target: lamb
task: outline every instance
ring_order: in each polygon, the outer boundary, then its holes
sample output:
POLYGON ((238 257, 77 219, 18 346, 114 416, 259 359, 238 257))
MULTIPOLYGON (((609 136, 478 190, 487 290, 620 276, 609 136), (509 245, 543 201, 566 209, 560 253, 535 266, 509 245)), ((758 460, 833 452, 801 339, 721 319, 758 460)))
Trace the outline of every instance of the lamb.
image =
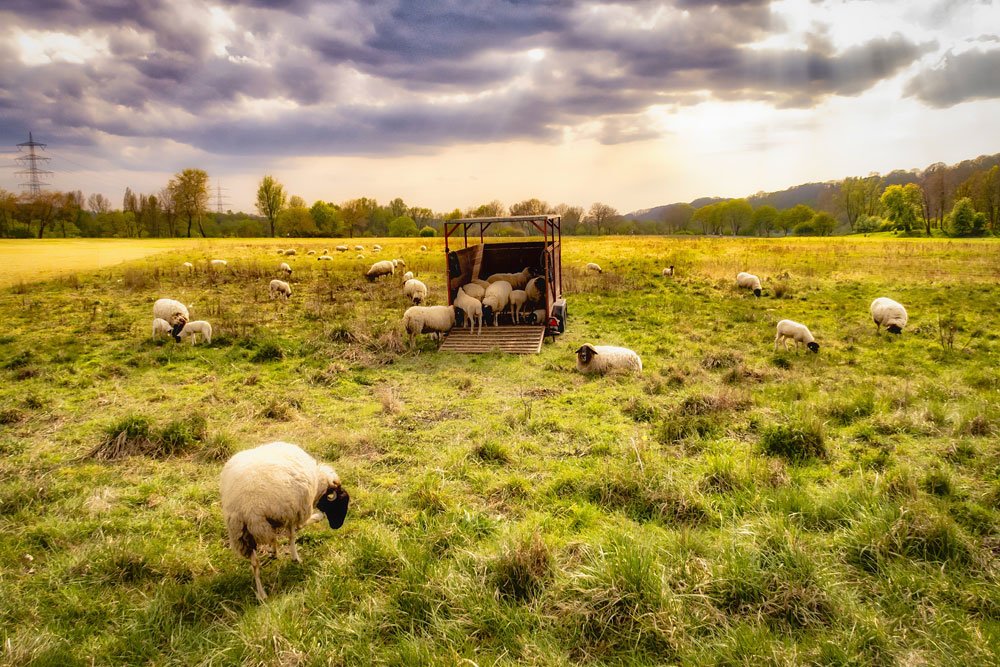
POLYGON ((289 283, 276 279, 270 281, 269 286, 269 295, 272 299, 280 297, 288 300, 292 295, 292 290, 289 283))
POLYGON ((366 273, 365 276, 370 282, 374 282, 378 277, 386 275, 393 275, 395 268, 393 261, 383 260, 383 261, 375 262, 366 273))
POLYGON ((209 264, 213 267, 219 268, 226 267, 228 264, 227 260, 219 259, 212 259, 209 264))
POLYGON ((886 297, 878 297, 870 304, 870 313, 873 320, 876 325, 876 333, 880 333, 880 328, 884 325, 890 333, 898 335, 902 333, 902 328, 905 327, 908 321, 908 315, 904 307, 899 303, 886 297))
POLYGON ((332 261, 333 257, 329 255, 323 255, 317 257, 317 261, 332 261))
POLYGON ((395 268, 402 267, 406 267, 406 262, 402 259, 392 259, 391 261, 394 267, 395 268))
POLYGON ((403 295, 412 300, 413 304, 419 305, 428 297, 428 288, 422 281, 415 279, 410 279, 403 285, 403 295))
POLYGON ((200 320, 186 323, 178 335, 182 339, 190 337, 193 346, 197 341, 197 337, 200 333, 206 343, 210 344, 212 337, 212 327, 210 323, 206 321, 200 320))
POLYGON ((805 325, 787 319, 777 322, 777 333, 774 344, 774 350, 777 351, 777 347, 779 340, 783 345, 787 352, 787 340, 792 339, 795 343, 796 351, 802 343, 813 353, 818 353, 819 347, 810 331, 805 325))
POLYGON ((281 262, 278 270, 285 273, 290 276, 292 273, 292 269, 286 262, 281 262))
POLYGON ((588 343, 582 346, 576 351, 577 357, 577 370, 584 373, 592 373, 603 374, 612 372, 633 373, 642 373, 642 363, 638 354, 628 348, 612 346, 595 346, 588 343))
POLYGON ((172 327, 167 321, 161 318, 154 318, 152 324, 152 337, 156 338, 158 334, 172 335, 172 327))
POLYGON ((463 311, 457 306, 442 306, 412 306, 405 311, 403 317, 404 327, 409 336, 409 343, 412 344, 417 334, 426 333, 433 333, 436 339, 440 340, 440 335, 449 331, 455 326, 462 326, 463 311))
POLYGON ((164 298, 156 301, 153 307, 153 317, 165 320, 171 327, 171 334, 175 341, 180 342, 179 333, 190 318, 187 307, 178 301, 164 298))
POLYGON ((670 265, 670 266, 663 269, 661 273, 663 277, 674 277, 674 265, 670 265))
POLYGON ((746 272, 740 272, 737 276, 737 286, 740 288, 753 290, 752 291, 755 297, 761 297, 761 281, 757 276, 746 272))
POLYGON ((335 247, 335 250, 339 252, 347 252, 349 248, 348 247, 347 245, 339 245, 335 247))
POLYGON ((403 283, 404 283, 409 280, 414 278, 414 273, 411 271, 406 271, 408 272, 404 273, 402 279, 403 283))
POLYGON ((481 335, 482 324, 483 320, 483 307, 481 301, 468 294, 460 287, 457 291, 454 301, 454 305, 463 311, 464 317, 468 319, 470 334, 473 329, 475 321, 478 320, 478 328, 477 335, 481 335))
POLYGON ((488 283, 494 283, 498 281, 505 281, 511 284, 513 289, 523 289, 532 275, 532 271, 529 267, 525 267, 521 272, 513 273, 496 273, 491 275, 486 279, 488 283))
POLYGON ((250 561, 258 600, 264 601, 267 597, 260 580, 260 564, 258 552, 261 547, 271 547, 277 557, 277 539, 282 533, 288 537, 291 557, 297 562, 301 562, 295 545, 296 531, 325 517, 332 529, 342 527, 347 514, 350 499, 335 471, 327 465, 319 463, 296 445, 278 441, 236 453, 223 467, 220 478, 222 512, 232 550, 250 561))
POLYGON ((597 264, 592 262, 586 264, 585 269, 587 271, 593 271, 599 273, 603 273, 602 268, 597 264))
POLYGON ((499 314, 505 310, 508 306, 510 298, 510 293, 513 291, 510 283, 506 281, 498 281, 493 283, 487 288, 482 302, 484 318, 496 325, 499 314))
POLYGON ((528 293, 524 290, 511 290, 509 297, 510 308, 513 321, 516 324, 520 322, 520 317, 522 309, 526 307, 528 300, 528 293))
POLYGON ((460 288, 469 296, 481 302, 485 295, 486 289, 480 285, 475 283, 469 283, 460 288))
POLYGON ((535 304, 542 303, 545 301, 546 293, 546 282, 544 277, 536 277, 529 281, 525 287, 526 294, 529 302, 535 304))

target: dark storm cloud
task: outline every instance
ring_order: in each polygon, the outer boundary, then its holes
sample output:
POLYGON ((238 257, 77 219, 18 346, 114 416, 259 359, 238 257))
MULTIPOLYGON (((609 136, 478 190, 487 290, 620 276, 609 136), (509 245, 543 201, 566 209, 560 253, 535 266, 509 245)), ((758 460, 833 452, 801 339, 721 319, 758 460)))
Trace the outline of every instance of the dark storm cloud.
POLYGON ((940 108, 953 106, 971 100, 995 98, 1000 97, 1000 50, 982 51, 975 50, 959 54, 947 54, 941 66, 918 73, 907 85, 906 94, 915 97, 932 106, 940 108))

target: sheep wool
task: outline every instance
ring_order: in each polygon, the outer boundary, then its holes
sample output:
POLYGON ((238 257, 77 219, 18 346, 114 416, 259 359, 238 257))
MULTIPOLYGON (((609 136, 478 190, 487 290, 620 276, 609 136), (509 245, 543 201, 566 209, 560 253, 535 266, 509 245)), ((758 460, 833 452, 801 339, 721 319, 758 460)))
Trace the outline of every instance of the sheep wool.
POLYGON ((286 249, 283 253, 287 256, 292 256, 296 255, 296 250, 294 249, 286 249))
POLYGON ((386 275, 393 275, 394 273, 395 267, 392 261, 384 260, 383 261, 375 262, 366 273, 365 277, 371 282, 375 281, 378 277, 386 275))
POLYGON ((576 351, 577 357, 577 370, 584 373, 606 374, 611 372, 628 373, 642 373, 642 361, 637 353, 627 348, 612 346, 595 346, 588 343, 582 346, 576 351))
POLYGON ((392 264, 393 264, 394 268, 402 267, 406 267, 406 263, 403 259, 399 258, 396 258, 391 260, 392 264))
POLYGON ((422 281, 415 279, 410 279, 404 283, 403 290, 403 294, 408 298, 416 305, 420 305, 428 297, 428 288, 422 281))
POLYGON ((181 302, 171 299, 164 298, 156 301, 153 306, 153 317, 165 320, 171 327, 171 334, 175 341, 180 342, 179 333, 190 318, 187 307, 181 302))
POLYGON ((522 310, 526 310, 526 306, 528 302, 528 293, 524 290, 511 290, 509 297, 510 309, 513 321, 516 324, 520 323, 520 319, 522 310))
POLYGON ((901 334, 908 321, 908 315, 903 305, 893 300, 886 297, 878 297, 870 304, 870 313, 873 320, 876 325, 876 334, 880 331, 881 326, 885 326, 890 333, 895 334, 901 334))
POLYGON ((539 304, 544 302, 546 294, 546 282, 544 277, 537 277, 527 282, 525 289, 529 303, 539 304))
POLYGON ((292 559, 301 563, 295 544, 297 530, 326 516, 331 528, 336 529, 342 526, 347 514, 350 499, 335 471, 327 465, 321 464, 296 445, 283 442, 273 442, 236 453, 223 467, 220 478, 222 512, 232 550, 239 555, 250 560, 253 573, 257 598, 262 601, 267 597, 260 580, 260 564, 258 552, 261 547, 271 547, 277 557, 277 541, 280 535, 287 535, 292 559))
POLYGON ((346 252, 349 250, 348 246, 344 245, 339 245, 335 247, 335 250, 339 252, 346 252))
POLYGON ((663 277, 674 277, 674 267, 675 266, 671 265, 663 269, 661 273, 663 277))
POLYGON ((187 269, 190 271, 194 269, 194 267, 193 263, 189 262, 183 262, 182 267, 187 269))
POLYGON ((740 272, 737 276, 737 285, 739 288, 752 290, 755 297, 761 297, 761 281, 757 276, 746 272, 740 272))
POLYGON ((156 338, 158 334, 172 335, 172 327, 167 321, 161 318, 154 318, 152 322, 152 337, 156 338))
POLYGON ((476 283, 468 283, 460 288, 467 295, 481 302, 485 295, 486 288, 476 283))
POLYGON ((477 335, 481 335, 483 316, 483 307, 480 301, 474 297, 466 293, 463 288, 459 288, 454 299, 454 305, 462 310, 465 318, 468 320, 470 334, 474 327, 474 323, 478 320, 478 326, 477 335))
POLYGON ((409 336, 410 344, 418 333, 433 333, 437 339, 440 339, 440 334, 449 332, 456 324, 461 325, 459 317, 462 312, 460 308, 453 306, 412 306, 405 311, 403 317, 404 327, 409 336))
POLYGON ((355 251, 364 251, 365 249, 365 247, 364 246, 359 244, 360 245, 355 245, 354 248, 355 251))
POLYGON ((512 289, 523 289, 531 277, 531 268, 525 267, 521 272, 513 273, 496 273, 491 275, 487 278, 487 282, 491 284, 500 281, 505 281, 511 284, 512 289))
POLYGON ((421 245, 420 247, 420 251, 425 252, 428 250, 428 249, 426 245, 421 245))
POLYGON ((315 255, 316 253, 316 251, 314 250, 310 250, 305 253, 309 256, 315 255))
POLYGON ((292 294, 292 290, 289 283, 276 279, 270 281, 269 286, 269 295, 272 299, 280 297, 286 299, 290 298, 292 294))
POLYGON ((227 260, 221 259, 212 259, 209 264, 213 267, 219 268, 226 267, 228 264, 227 260))
POLYGON ((329 255, 322 255, 317 257, 317 261, 332 261, 333 257, 329 255))
POLYGON ((777 323, 777 333, 774 344, 774 349, 776 352, 779 341, 783 344, 785 350, 787 350, 787 341, 790 339, 794 341, 797 351, 800 345, 805 345, 812 353, 818 353, 819 347, 810 331, 805 325, 789 320, 782 320, 777 323))
POLYGON ((602 268, 597 264, 592 262, 585 265, 585 270, 589 271, 593 271, 599 273, 603 273, 602 268))
POLYGON ((200 320, 186 323, 179 334, 181 339, 190 337, 192 345, 196 343, 198 335, 201 335, 206 343, 210 344, 212 339, 212 327, 210 323, 206 321, 200 320))
POLYGON ((486 289, 482 303, 484 318, 495 326, 497 322, 499 314, 506 310, 510 301, 510 295, 513 290, 509 282, 500 280, 490 284, 486 289))
POLYGON ((407 272, 403 274, 402 279, 402 280, 405 285, 405 282, 414 278, 414 275, 412 271, 407 271, 407 272))
POLYGON ((292 271, 291 267, 287 264, 287 263, 283 262, 279 265, 279 271, 286 273, 287 275, 291 275, 292 271))

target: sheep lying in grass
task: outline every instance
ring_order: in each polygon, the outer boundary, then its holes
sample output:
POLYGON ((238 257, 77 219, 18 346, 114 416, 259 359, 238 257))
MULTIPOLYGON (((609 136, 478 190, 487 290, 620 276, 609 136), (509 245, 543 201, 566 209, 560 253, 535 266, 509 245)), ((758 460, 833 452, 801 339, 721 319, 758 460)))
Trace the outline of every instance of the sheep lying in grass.
POLYGON ((153 317, 165 320, 171 326, 171 336, 178 342, 180 341, 179 334, 185 323, 186 324, 190 317, 187 307, 181 302, 171 299, 164 298, 156 301, 153 306, 153 317))
POLYGON ((604 374, 613 372, 626 373, 642 373, 642 363, 638 354, 627 348, 612 346, 595 346, 588 343, 582 346, 576 351, 577 357, 577 370, 584 373, 604 374))
POLYGON ((372 249, 374 251, 373 252, 377 253, 381 251, 382 249, 381 245, 375 244, 372 249))
POLYGON ((425 252, 428 250, 428 249, 426 245, 421 245, 420 247, 420 251, 425 252))
POLYGON ((737 286, 742 289, 751 289, 755 297, 761 297, 761 281, 757 276, 746 272, 740 272, 737 276, 737 286))
POLYGON ((354 246, 354 250, 360 252, 365 250, 365 246, 359 244, 354 246))
POLYGON ((179 333, 179 339, 191 338, 192 345, 196 343, 198 335, 201 335, 206 343, 210 344, 212 339, 212 327, 210 323, 203 320, 187 322, 179 333))
POLYGON ((908 315, 904 307, 899 303, 886 297, 878 297, 870 304, 870 313, 873 320, 876 325, 876 333, 879 334, 881 326, 885 326, 890 333, 898 335, 902 333, 902 328, 905 327, 908 321, 908 315))
POLYGON ((292 274, 292 270, 290 266, 286 263, 282 262, 279 266, 278 270, 284 273, 289 276, 292 274))
POLYGON ((385 275, 393 275, 395 268, 393 261, 383 260, 384 261, 375 262, 368 270, 364 276, 371 282, 373 282, 378 278, 385 275))
POLYGON ((428 288, 422 281, 415 279, 411 279, 404 283, 403 290, 403 294, 408 298, 416 305, 420 305, 428 297, 428 288))
POLYGON ((309 256, 316 255, 316 251, 314 250, 310 250, 305 253, 309 256))
POLYGON ((513 290, 509 282, 500 280, 491 284, 486 288, 482 303, 483 305, 483 315, 487 322, 491 322, 496 327, 499 315, 508 307, 510 300, 510 295, 513 290))
POLYGON ((152 337, 155 338, 160 334, 172 336, 172 327, 166 320, 157 317, 152 320, 152 337))
POLYGON ((289 299, 293 293, 289 283, 276 279, 270 281, 269 286, 269 295, 271 299, 278 298, 289 299))
POLYGON ((459 288, 454 299, 454 305, 462 310, 465 318, 468 322, 470 333, 472 332, 475 322, 478 321, 478 328, 477 335, 481 335, 482 324, 483 320, 483 307, 480 301, 466 293, 463 288, 459 288))
POLYGON ((298 446, 283 442, 273 442, 235 454, 225 465, 220 476, 222 512, 232 550, 241 556, 250 560, 257 598, 263 602, 267 596, 261 585, 259 551, 261 547, 271 547, 277 557, 277 539, 282 533, 288 537, 291 557, 297 562, 301 562, 295 545, 296 531, 326 516, 331 528, 338 529, 343 525, 349 506, 349 494, 343 489, 339 476, 331 467, 317 462, 298 446))
POLYGON ((777 333, 774 344, 774 350, 777 351, 777 347, 779 340, 783 345, 787 352, 787 340, 790 339, 794 341, 796 346, 796 351, 802 343, 813 353, 818 353, 819 347, 810 331, 805 325, 789 320, 782 320, 777 323, 777 333))
POLYGON ((412 345, 417 334, 428 333, 433 333, 436 340, 440 340, 441 334, 449 331, 455 326, 462 326, 463 311, 458 306, 441 306, 412 306, 405 311, 403 317, 404 327, 409 336, 409 343, 412 345))
POLYGON ((296 255, 296 250, 294 249, 287 249, 284 251, 284 255, 288 256, 292 256, 296 255))
POLYGON ((530 267, 525 267, 522 271, 515 273, 495 273, 486 278, 487 282, 491 284, 500 281, 504 281, 510 283, 512 289, 523 289, 531 277, 532 273, 530 267))

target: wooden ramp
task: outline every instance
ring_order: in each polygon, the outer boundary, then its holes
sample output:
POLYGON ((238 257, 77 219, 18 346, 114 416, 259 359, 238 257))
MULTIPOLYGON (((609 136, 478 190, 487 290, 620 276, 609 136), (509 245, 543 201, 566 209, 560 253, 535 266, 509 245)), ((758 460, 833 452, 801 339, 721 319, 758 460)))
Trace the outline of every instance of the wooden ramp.
POLYGON ((468 327, 455 328, 448 334, 439 349, 445 352, 470 353, 486 353, 496 350, 516 354, 535 354, 541 352, 546 327, 539 325, 509 325, 494 327, 482 327, 482 334, 470 333, 468 327))

